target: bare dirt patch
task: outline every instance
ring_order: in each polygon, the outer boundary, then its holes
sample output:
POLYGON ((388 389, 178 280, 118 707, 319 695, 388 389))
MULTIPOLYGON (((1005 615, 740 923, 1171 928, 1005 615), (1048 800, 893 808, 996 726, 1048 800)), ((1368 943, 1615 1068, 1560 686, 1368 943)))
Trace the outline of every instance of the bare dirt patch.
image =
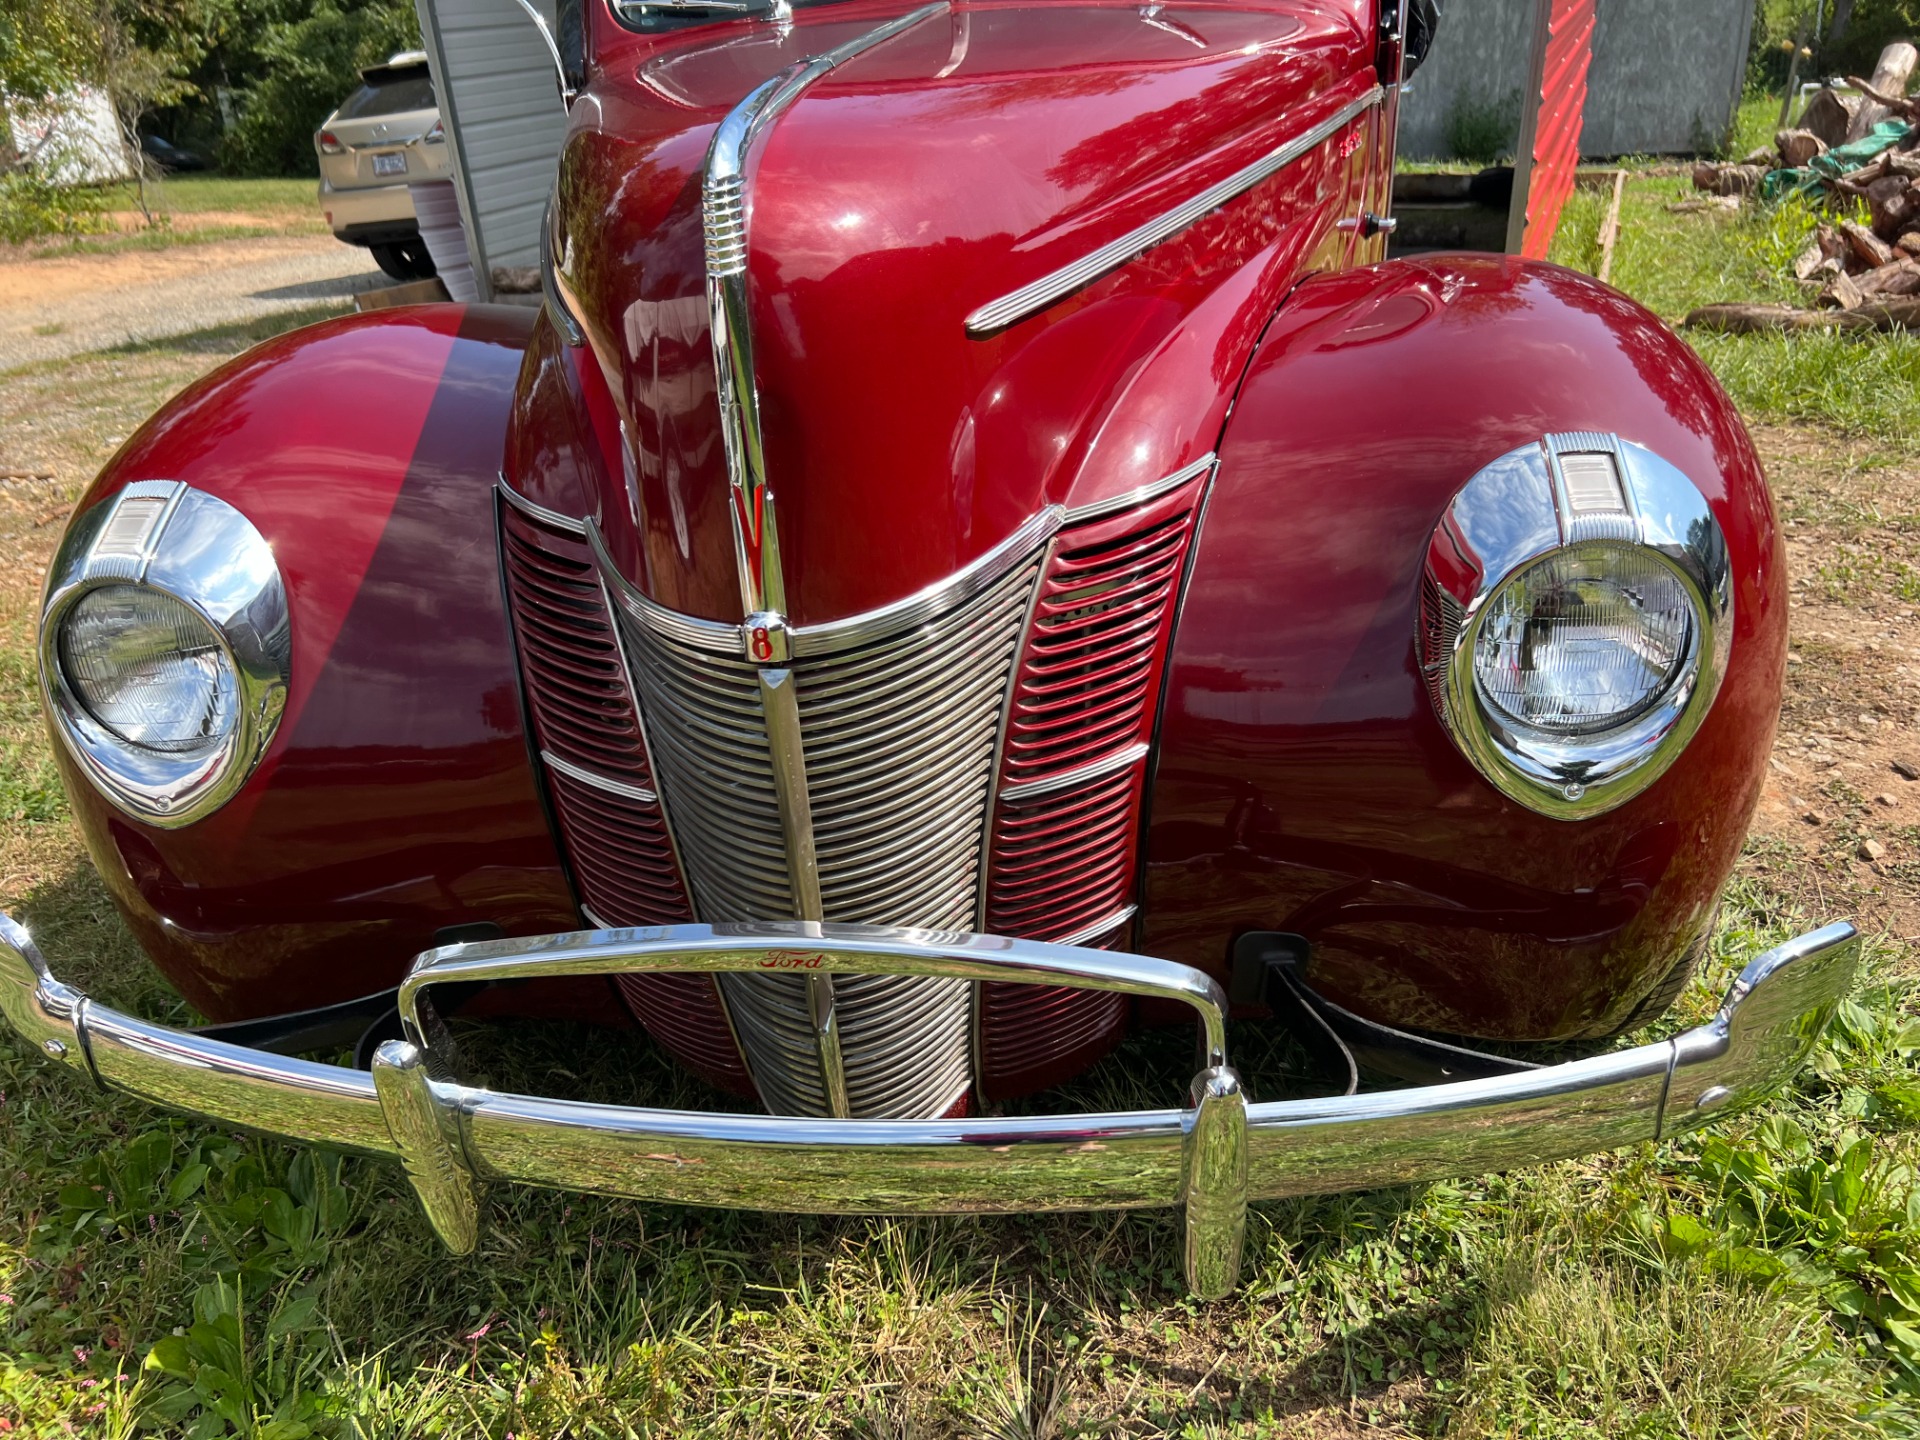
POLYGON ((1920 939, 1920 454, 1882 442, 1850 440, 1805 427, 1763 427, 1756 432, 1785 527, 1794 601, 1787 689, 1768 782, 1756 820, 1748 863, 1817 915, 1849 919, 1908 941, 1920 939))
MULTIPOLYGON (((161 249, 30 257, 15 247, 0 248, 0 307, 45 306, 63 299, 120 291, 129 287, 193 277, 216 277, 240 263, 315 253, 349 255, 354 252, 330 238, 272 236, 161 249)), ((236 215, 234 223, 258 223, 258 217, 236 215)))

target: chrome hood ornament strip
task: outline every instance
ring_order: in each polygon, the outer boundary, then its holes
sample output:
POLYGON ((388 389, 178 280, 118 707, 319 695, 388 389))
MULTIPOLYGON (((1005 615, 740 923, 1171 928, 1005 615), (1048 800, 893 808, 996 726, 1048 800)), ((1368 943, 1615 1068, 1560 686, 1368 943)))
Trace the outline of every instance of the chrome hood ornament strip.
MULTIPOLYGON (((948 0, 937 0, 788 69, 757 87, 717 126, 706 153, 702 199, 710 331, 730 488, 730 512, 745 623, 742 628, 748 659, 756 665, 762 715, 781 823, 794 918, 813 922, 825 919, 815 852, 796 677, 793 671, 772 490, 768 486, 753 350, 748 287, 748 161, 752 146, 808 87, 840 64, 948 10, 948 0)), ((806 975, 809 1017, 830 1113, 839 1119, 851 1115, 835 1010, 834 980, 830 974, 806 975)))
POLYGON ((1290 139, 1266 155, 1204 191, 1085 256, 975 310, 964 323, 969 337, 984 338, 1043 310, 1182 231, 1315 148, 1382 101, 1385 91, 1378 85, 1316 126, 1290 139))
POLYGON ((717 126, 706 154, 702 191, 708 301, 725 452, 732 491, 734 533, 743 604, 748 613, 786 610, 767 476, 753 357, 747 281, 749 204, 747 167, 751 148, 808 87, 841 64, 948 10, 948 0, 937 0, 871 30, 838 47, 791 66, 750 92, 717 126))

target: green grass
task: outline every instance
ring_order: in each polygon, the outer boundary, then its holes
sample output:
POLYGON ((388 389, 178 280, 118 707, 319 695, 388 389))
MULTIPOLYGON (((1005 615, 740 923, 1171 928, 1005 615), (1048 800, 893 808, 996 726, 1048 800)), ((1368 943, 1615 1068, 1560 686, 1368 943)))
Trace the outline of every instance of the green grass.
MULTIPOLYGON (((474 1257, 443 1254, 395 1166, 320 1156, 101 1093, 20 1043, 0 1038, 0 1418, 26 1434, 318 1436, 1149 1436, 1420 1435, 1701 1440, 1920 1434, 1920 1007, 1911 942, 1877 938, 1864 982, 1790 1093, 1707 1134, 1496 1176, 1254 1206, 1243 1288, 1227 1301, 1201 1305, 1181 1290, 1178 1216, 1156 1213, 919 1220, 776 1216, 496 1189, 474 1257)), ((0 587, 0 904, 25 917, 63 974, 106 1002, 172 1024, 193 1018, 141 957, 75 839, 40 727, 31 654, 31 582, 0 587)), ((1877 465, 1914 464, 1908 342, 1785 343, 1690 336, 1752 413, 1873 436, 1877 465)), ((1675 181, 1635 179, 1615 278, 1670 318, 1703 301, 1783 295, 1772 259, 1796 242, 1802 220, 1669 215, 1675 181)), ((314 313, 0 375, 0 421, 45 436, 61 393, 82 397, 46 453, 97 459, 166 387, 269 332, 314 313)), ((466 1035, 473 1059, 502 1083, 684 1104, 713 1102, 630 1035, 524 1025, 466 1035)), ((1742 962, 1819 919, 1786 900, 1786 860, 1758 844, 1725 903, 1708 962, 1656 1036, 1705 1020, 1742 962)), ((1187 1055, 1183 1036, 1139 1039, 1075 1091, 1089 1105, 1170 1093, 1187 1055)), ((1823 581, 1841 603, 1903 582, 1862 556, 1823 581)), ((1584 195, 1569 212, 1561 258, 1591 264, 1599 214, 1584 195)), ((1263 1087, 1288 1057, 1234 1036, 1263 1087)), ((24 554, 47 531, 31 512, 8 533, 24 554)))
MULTIPOLYGON (((160 204, 177 215, 192 215, 212 211, 235 211, 264 216, 279 214, 304 216, 316 212, 316 181, 311 178, 253 178, 185 174, 164 178, 157 188, 160 204)), ((108 188, 112 208, 121 210, 137 208, 137 189, 129 183, 108 188)))
MULTIPOLYGON (((1699 196, 1686 178, 1631 176, 1628 182, 1611 281, 1676 326, 1698 305, 1714 302, 1807 303, 1807 297, 1792 280, 1791 262, 1807 242, 1820 216, 1801 204, 1677 214, 1668 207, 1699 196)), ((1920 338, 1906 332, 1889 335, 1814 334, 1739 336, 1686 330, 1686 338, 1714 370, 1745 415, 1772 420, 1813 422, 1851 435, 1876 436, 1904 443, 1919 437, 1920 338)), ((1582 191, 1572 199, 1554 251, 1557 260, 1591 272, 1597 269, 1601 197, 1582 191)))
MULTIPOLYGON (((327 230, 316 196, 316 182, 310 179, 250 178, 182 174, 149 184, 147 200, 151 221, 128 220, 133 228, 65 236, 43 236, 22 243, 28 257, 76 253, 90 254, 159 249, 224 240, 288 234, 321 235, 327 230)), ((127 181, 90 192, 90 203, 100 212, 139 217, 140 204, 137 186, 127 181)))

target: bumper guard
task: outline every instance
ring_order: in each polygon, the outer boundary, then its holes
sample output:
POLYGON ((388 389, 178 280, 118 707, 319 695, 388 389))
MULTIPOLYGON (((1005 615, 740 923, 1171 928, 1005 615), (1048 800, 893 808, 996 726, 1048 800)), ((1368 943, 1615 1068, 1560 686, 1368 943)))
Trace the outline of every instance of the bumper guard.
POLYGON ((268 1053, 145 1022, 95 1002, 55 978, 24 928, 0 914, 0 1010, 27 1040, 101 1083, 164 1105, 287 1138, 400 1160, 440 1238, 457 1254, 476 1246, 484 1182, 496 1180, 668 1202, 796 1212, 946 1214, 1184 1206, 1186 1280, 1201 1298, 1224 1296, 1237 1284, 1248 1201, 1472 1175, 1675 1135, 1756 1103, 1795 1074, 1850 984, 1860 944, 1851 925, 1833 924, 1767 951, 1745 967, 1714 1019, 1673 1039, 1523 1073, 1337 1098, 1250 1103, 1226 1055, 1226 995, 1210 976, 1184 965, 1151 957, 985 936, 801 922, 594 931, 445 947, 419 956, 399 992, 408 1039, 382 1044, 370 1073, 268 1053), (767 971, 891 973, 1076 986, 1186 1001, 1200 1017, 1203 1057, 1184 1108, 1015 1118, 840 1120, 630 1108, 494 1092, 448 1079, 453 1056, 427 995, 434 984, 649 971, 767 971))

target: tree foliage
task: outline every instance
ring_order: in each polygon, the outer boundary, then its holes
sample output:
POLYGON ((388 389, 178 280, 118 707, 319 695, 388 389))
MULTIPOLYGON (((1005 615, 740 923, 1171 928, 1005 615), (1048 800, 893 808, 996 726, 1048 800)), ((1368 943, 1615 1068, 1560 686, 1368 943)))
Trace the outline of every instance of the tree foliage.
POLYGON ((246 174, 317 174, 312 135, 322 120, 356 86, 358 70, 421 43, 414 7, 403 0, 269 0, 264 6, 285 12, 253 30, 244 45, 216 58, 240 71, 237 122, 223 135, 218 152, 223 167, 246 174))
MULTIPOLYGON (((316 173, 311 136, 323 118, 355 87, 358 70, 420 43, 412 0, 0 0, 0 94, 30 106, 85 84, 105 87, 125 128, 148 129, 213 156, 225 170, 257 174, 316 173)), ((7 158, 6 136, 0 132, 0 163, 7 158)))

